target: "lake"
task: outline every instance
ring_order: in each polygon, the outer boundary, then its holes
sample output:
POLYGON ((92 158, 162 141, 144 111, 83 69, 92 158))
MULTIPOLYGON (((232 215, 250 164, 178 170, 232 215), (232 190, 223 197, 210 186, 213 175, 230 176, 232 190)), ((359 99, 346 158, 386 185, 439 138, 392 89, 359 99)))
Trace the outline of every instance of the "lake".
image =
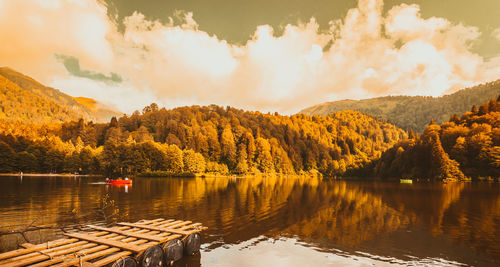
MULTIPOLYGON (((364 266, 417 265, 450 266, 498 266, 500 262, 500 183, 425 183, 401 184, 396 182, 335 180, 305 177, 213 178, 135 178, 133 186, 109 186, 102 183, 104 179, 95 177, 28 177, 0 177, 0 231, 18 228, 35 220, 36 225, 74 224, 74 214, 84 222, 96 223, 103 220, 98 214, 100 200, 107 194, 116 204, 122 221, 136 221, 140 219, 171 218, 200 222, 210 228, 202 233, 202 250, 198 255, 185 258, 176 265, 183 266, 364 266)), ((12 249, 16 239, 23 240, 20 236, 0 236, 0 250, 12 249)), ((43 241, 55 233, 49 230, 28 235, 33 242, 43 241)))

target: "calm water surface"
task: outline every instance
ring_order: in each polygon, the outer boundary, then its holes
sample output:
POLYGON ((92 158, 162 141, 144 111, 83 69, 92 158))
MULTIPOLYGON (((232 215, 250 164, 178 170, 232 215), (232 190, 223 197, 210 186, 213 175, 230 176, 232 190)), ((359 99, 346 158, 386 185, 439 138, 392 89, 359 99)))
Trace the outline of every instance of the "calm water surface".
MULTIPOLYGON (((156 218, 173 218, 201 222, 210 228, 202 234, 202 250, 199 255, 183 259, 178 266, 365 266, 414 265, 451 266, 498 266, 500 262, 500 185, 496 183, 404 184, 385 182, 340 181, 312 178, 136 178, 130 187, 118 187, 101 184, 103 178, 45 177, 0 177, 0 231, 13 229, 36 219, 36 225, 71 224, 73 210, 87 222, 95 223, 101 220, 97 214, 99 201, 106 193, 116 202, 122 220, 132 221, 156 218)), ((0 237, 0 250, 12 249, 13 237, 0 237)), ((32 242, 43 241, 49 232, 30 234, 32 242)))

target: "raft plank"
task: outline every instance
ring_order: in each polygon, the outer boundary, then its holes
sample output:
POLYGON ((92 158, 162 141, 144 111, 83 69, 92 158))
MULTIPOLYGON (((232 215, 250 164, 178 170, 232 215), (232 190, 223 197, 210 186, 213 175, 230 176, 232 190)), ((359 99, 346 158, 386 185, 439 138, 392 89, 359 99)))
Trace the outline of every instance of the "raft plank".
POLYGON ((162 218, 156 218, 158 219, 148 220, 144 220, 144 223, 154 223, 164 221, 164 219, 162 218))
POLYGON ((79 233, 68 233, 64 235, 71 237, 80 239, 96 243, 115 247, 120 248, 125 250, 129 250, 135 253, 139 253, 147 247, 142 246, 139 246, 132 244, 119 241, 102 238, 88 235, 79 233))
POLYGON ((30 265, 35 267, 54 266, 80 266, 93 267, 100 266, 111 263, 123 257, 131 255, 139 256, 148 248, 154 245, 207 229, 207 227, 202 227, 202 223, 193 223, 190 221, 158 218, 153 220, 141 220, 135 223, 119 223, 114 227, 107 227, 92 225, 87 225, 90 229, 97 230, 92 232, 76 233, 66 233, 67 238, 36 245, 28 243, 22 244, 20 249, 0 254, 0 266, 21 266, 30 265), (90 261, 100 257, 101 259, 95 262, 90 261))
MULTIPOLYGON (((146 229, 128 226, 114 226, 116 227, 112 227, 109 229, 117 230, 132 231, 135 233, 141 233, 151 235, 156 235, 162 232, 158 231, 153 231, 146 229)), ((146 220, 142 220, 138 222, 137 223, 141 225, 146 225, 155 226, 163 224, 174 221, 174 220, 171 219, 169 220, 164 221, 152 220, 156 222, 150 223, 151 222, 146 220)))
POLYGON ((201 229, 199 229, 187 231, 176 229, 159 227, 155 226, 142 225, 138 225, 130 223, 117 223, 121 225, 126 225, 136 227, 138 227, 151 230, 161 231, 166 232, 183 235, 187 235, 201 231, 201 229))
MULTIPOLYGON (((120 251, 120 249, 118 248, 107 248, 109 249, 102 250, 98 252, 86 255, 82 257, 76 258, 62 262, 58 264, 54 265, 54 267, 56 266, 61 267, 78 265, 80 262, 84 262, 115 252, 120 251)), ((93 265, 98 266, 100 266, 93 263, 92 262, 93 265)))
POLYGON ((149 233, 145 234, 140 234, 132 232, 119 230, 115 230, 110 228, 106 228, 92 225, 87 225, 87 227, 98 230, 114 233, 130 237, 134 237, 142 239, 150 240, 151 241, 164 242, 164 238, 155 237, 149 233))
POLYGON ((164 227, 172 228, 176 228, 189 224, 193 222, 190 221, 184 221, 174 224, 161 226, 164 227))
POLYGON ((57 240, 33 246, 33 247, 15 250, 13 251, 7 252, 0 254, 0 260, 6 259, 29 253, 40 250, 42 250, 74 242, 78 241, 78 239, 61 239, 57 240))
POLYGON ((88 243, 81 246, 80 246, 69 248, 65 250, 59 251, 53 253, 49 253, 41 254, 38 256, 27 258, 23 260, 14 262, 10 262, 5 265, 0 265, 1 266, 7 266, 14 267, 23 266, 34 263, 44 260, 49 259, 53 257, 70 253, 84 249, 89 247, 96 246, 97 245, 92 243, 88 243))
POLYGON ((182 221, 178 220, 180 221, 176 221, 169 223, 158 225, 156 226, 161 227, 167 228, 165 227, 172 228, 176 227, 180 224, 184 225, 182 224, 190 223, 190 221, 182 221))
POLYGON ((207 227, 203 227, 201 223, 195 223, 190 225, 189 225, 178 228, 180 230, 190 231, 195 230, 206 230, 209 228, 207 227), (195 228, 196 229, 191 229, 191 228, 195 228))
MULTIPOLYGON (((77 265, 81 262, 80 261, 84 262, 88 260, 94 259, 114 252, 120 251, 120 249, 118 248, 110 248, 94 253, 90 254, 80 257, 65 261, 53 266, 62 267, 77 265)), ((97 265, 94 262, 93 265, 97 265)))
MULTIPOLYGON (((78 256, 74 254, 71 255, 65 255, 58 257, 45 261, 32 265, 29 266, 32 267, 41 267, 48 266, 61 262, 71 259, 75 258, 78 256)), ((79 251, 78 252, 77 254, 84 255, 95 252, 101 250, 109 248, 110 247, 103 245, 99 245, 101 246, 97 246, 79 251)))
POLYGON ((167 219, 169 220, 165 220, 158 222, 152 223, 156 225, 161 224, 171 223, 177 220, 171 219, 167 219))
POLYGON ((36 245, 29 243, 25 243, 23 244, 22 244, 19 246, 27 249, 34 247, 36 245))
MULTIPOLYGON (((67 255, 47 261, 45 261, 33 266, 49 266, 53 264, 60 263, 54 266, 69 266, 78 264, 82 261, 86 261, 94 259, 115 252, 120 251, 120 248, 110 248, 106 245, 99 245, 99 246, 77 252, 84 256, 80 257, 75 257, 75 255, 67 255)), ((114 238, 112 239, 123 238, 119 241, 123 242, 127 241, 131 244, 136 245, 148 242, 147 240, 136 240, 136 238, 124 238, 118 235, 111 238, 114 238)), ((130 255, 133 252, 127 251, 123 251, 122 254, 130 255)), ((94 266, 101 266, 94 263, 90 263, 94 266)))
POLYGON ((186 229, 195 227, 202 226, 202 224, 200 223, 195 223, 181 227, 179 228, 183 229, 186 229))
POLYGON ((170 222, 165 222, 158 224, 151 225, 149 226, 165 227, 173 225, 178 223, 182 223, 184 221, 179 220, 175 220, 170 222))
POLYGON ((124 257, 128 256, 132 254, 130 251, 123 251, 105 258, 95 262, 92 263, 97 266, 102 266, 113 262, 123 257, 124 257))
POLYGON ((73 247, 83 245, 89 243, 86 241, 80 241, 76 242, 47 249, 34 251, 28 254, 25 254, 10 258, 0 262, 0 266, 4 265, 5 264, 9 264, 14 261, 17 261, 24 260, 31 257, 35 257, 40 255, 52 253, 56 253, 58 251, 67 249, 73 247))
MULTIPOLYGON (((86 255, 82 257, 82 261, 86 261, 90 260, 116 252, 120 250, 121 249, 115 248, 109 248, 109 246, 103 245, 101 245, 105 250, 100 251, 92 254, 86 255)), ((56 266, 69 266, 77 264, 81 263, 80 262, 80 258, 76 259, 74 256, 72 260, 71 258, 56 266)), ((138 240, 135 238, 125 238, 120 240, 120 241, 125 242, 130 242, 130 244, 137 245, 142 244, 147 242, 147 240, 138 240)), ((128 251, 123 251, 119 253, 121 255, 129 256, 128 255, 132 254, 132 252, 128 251)), ((90 263, 94 266, 101 266, 104 264, 94 263, 90 263)), ((111 256, 104 259, 107 259, 111 257, 115 255, 111 256)), ((118 237, 113 237, 116 238, 118 237)))

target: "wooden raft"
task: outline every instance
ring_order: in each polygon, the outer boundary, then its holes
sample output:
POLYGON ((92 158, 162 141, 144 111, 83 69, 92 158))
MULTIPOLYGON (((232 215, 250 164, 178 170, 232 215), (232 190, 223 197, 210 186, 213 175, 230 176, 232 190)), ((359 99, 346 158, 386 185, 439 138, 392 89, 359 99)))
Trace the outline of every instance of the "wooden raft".
POLYGON ((201 223, 193 223, 190 221, 156 219, 152 220, 142 220, 135 223, 118 223, 117 226, 111 228, 89 225, 87 226, 95 231, 89 232, 69 233, 63 234, 68 237, 41 244, 35 245, 27 243, 21 245, 22 248, 0 254, 0 266, 77 266, 103 266, 114 262, 125 257, 130 256, 137 258, 147 249, 156 245, 161 245, 171 240, 179 238, 182 239, 194 233, 198 233, 208 228, 202 226, 201 223))

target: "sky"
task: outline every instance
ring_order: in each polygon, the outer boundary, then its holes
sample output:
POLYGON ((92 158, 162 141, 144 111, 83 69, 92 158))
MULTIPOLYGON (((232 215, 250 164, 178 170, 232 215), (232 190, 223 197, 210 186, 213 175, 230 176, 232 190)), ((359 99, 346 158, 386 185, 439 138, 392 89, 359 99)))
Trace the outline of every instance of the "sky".
POLYGON ((480 83, 500 79, 500 0, 308 0, 256 0, 252 1, 232 0, 193 1, 189 0, 151 0, 145 1, 123 0, 0 0, 0 65, 8 66, 73 96, 90 97, 130 114, 153 102, 168 108, 187 105, 228 105, 245 109, 293 114, 306 107, 324 102, 345 99, 360 99, 389 95, 421 95, 438 96, 480 83))

